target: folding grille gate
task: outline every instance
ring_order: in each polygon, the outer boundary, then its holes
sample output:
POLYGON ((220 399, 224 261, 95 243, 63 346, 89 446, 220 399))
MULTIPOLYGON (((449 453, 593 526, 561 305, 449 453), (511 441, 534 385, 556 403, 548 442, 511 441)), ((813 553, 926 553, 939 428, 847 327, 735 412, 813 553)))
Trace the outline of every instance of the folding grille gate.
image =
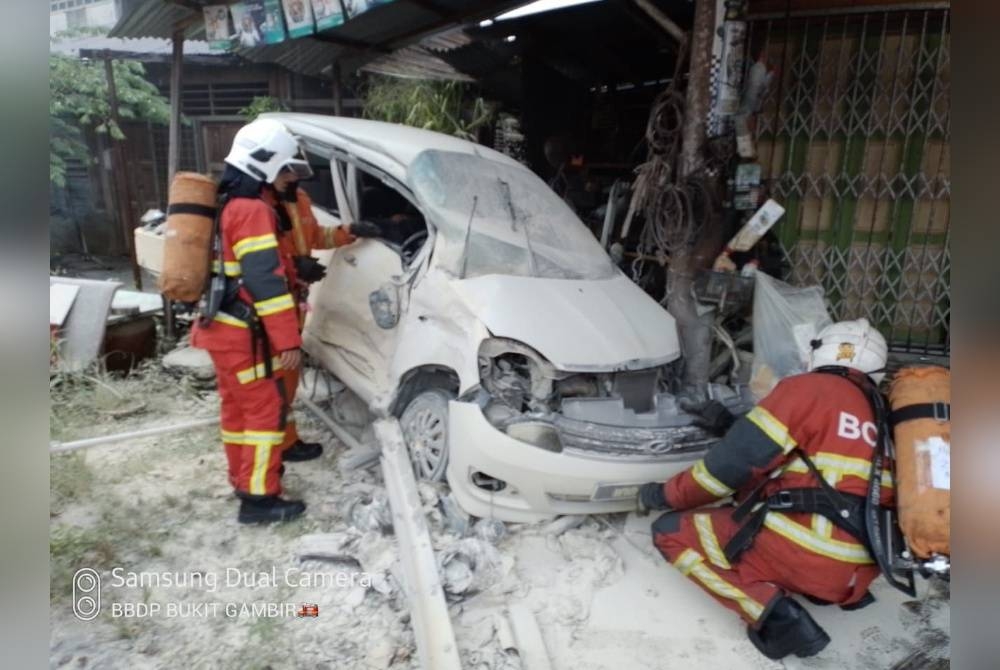
POLYGON ((950 285, 949 225, 950 197, 950 15, 947 4, 922 4, 863 11, 803 13, 752 17, 747 31, 751 57, 761 53, 780 69, 756 124, 757 150, 764 180, 788 212, 776 231, 792 265, 792 282, 798 285, 817 284, 824 286, 835 319, 866 317, 887 336, 893 349, 917 353, 949 353, 950 285))

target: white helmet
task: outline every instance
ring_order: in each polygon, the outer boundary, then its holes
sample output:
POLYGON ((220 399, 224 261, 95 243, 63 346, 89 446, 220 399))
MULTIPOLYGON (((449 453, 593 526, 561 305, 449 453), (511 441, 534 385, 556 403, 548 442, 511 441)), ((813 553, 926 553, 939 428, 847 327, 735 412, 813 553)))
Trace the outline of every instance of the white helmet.
POLYGON ((256 179, 272 184, 280 172, 286 168, 292 170, 300 180, 312 176, 312 171, 307 162, 296 139, 280 122, 269 119, 258 119, 242 127, 236 134, 230 151, 224 160, 228 164, 256 179))
POLYGON ((812 349, 809 359, 809 370, 824 366, 842 366, 856 369, 870 375, 877 382, 881 381, 883 374, 872 374, 885 368, 887 360, 887 344, 882 334, 870 325, 866 318, 852 321, 843 321, 832 324, 823 329, 811 343, 812 349))

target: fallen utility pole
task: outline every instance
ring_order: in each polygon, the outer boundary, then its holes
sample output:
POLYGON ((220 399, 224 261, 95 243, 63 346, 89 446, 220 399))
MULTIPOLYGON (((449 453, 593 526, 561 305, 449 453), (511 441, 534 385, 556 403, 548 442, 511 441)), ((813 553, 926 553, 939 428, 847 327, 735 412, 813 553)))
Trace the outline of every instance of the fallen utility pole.
POLYGON ((380 419, 374 425, 376 438, 381 446, 381 461, 384 479, 392 510, 393 526, 399 545, 399 553, 404 579, 403 588, 410 606, 411 619, 421 667, 436 670, 460 670, 461 666, 453 628, 451 623, 428 527, 402 433, 397 419, 380 419))

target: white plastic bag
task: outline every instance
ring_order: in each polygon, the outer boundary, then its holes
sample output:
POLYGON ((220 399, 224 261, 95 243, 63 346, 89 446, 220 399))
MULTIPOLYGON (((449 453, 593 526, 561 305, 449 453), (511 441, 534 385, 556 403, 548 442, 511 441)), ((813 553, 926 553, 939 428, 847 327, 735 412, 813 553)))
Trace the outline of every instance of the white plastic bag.
POLYGON ((817 333, 832 322, 824 301, 824 292, 821 286, 794 287, 758 271, 755 275, 755 286, 753 310, 753 334, 754 360, 750 388, 757 400, 768 394, 781 378, 806 371, 811 341, 817 333))

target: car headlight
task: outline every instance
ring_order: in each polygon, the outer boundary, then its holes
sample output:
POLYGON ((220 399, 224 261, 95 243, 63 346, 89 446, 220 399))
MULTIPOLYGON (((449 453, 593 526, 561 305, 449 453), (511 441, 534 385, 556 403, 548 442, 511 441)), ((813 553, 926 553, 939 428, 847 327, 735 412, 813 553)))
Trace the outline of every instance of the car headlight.
POLYGON ((518 411, 549 411, 547 403, 553 391, 553 383, 556 376, 555 369, 542 355, 523 343, 505 338, 490 338, 483 341, 479 347, 478 364, 482 387, 494 398, 518 411))

